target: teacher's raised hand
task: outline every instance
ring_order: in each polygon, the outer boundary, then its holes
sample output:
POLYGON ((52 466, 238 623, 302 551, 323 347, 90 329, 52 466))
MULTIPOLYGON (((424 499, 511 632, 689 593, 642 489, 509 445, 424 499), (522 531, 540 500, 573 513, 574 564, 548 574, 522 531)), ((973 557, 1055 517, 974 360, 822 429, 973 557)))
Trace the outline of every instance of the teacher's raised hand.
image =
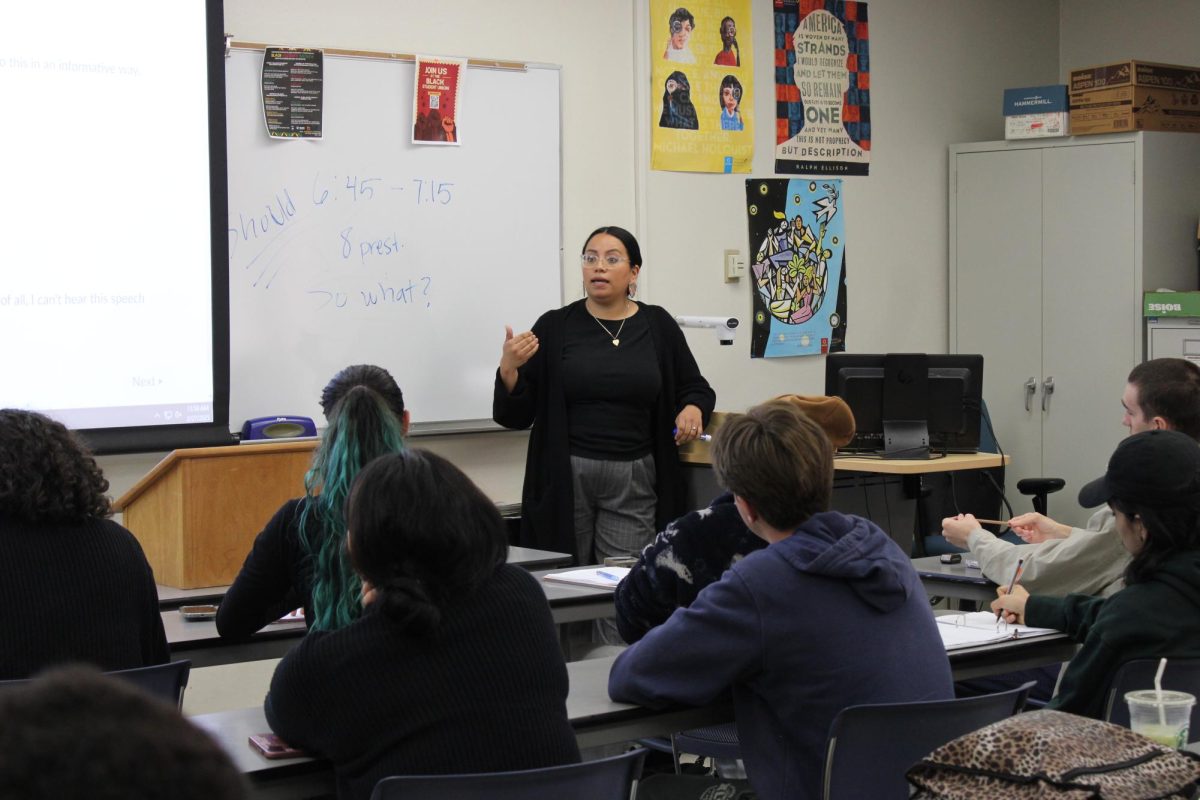
POLYGON ((506 331, 499 368, 499 375, 508 392, 512 392, 516 385, 518 377, 517 370, 523 365, 537 352, 539 345, 538 339, 530 330, 514 335, 512 327, 505 325, 506 331))

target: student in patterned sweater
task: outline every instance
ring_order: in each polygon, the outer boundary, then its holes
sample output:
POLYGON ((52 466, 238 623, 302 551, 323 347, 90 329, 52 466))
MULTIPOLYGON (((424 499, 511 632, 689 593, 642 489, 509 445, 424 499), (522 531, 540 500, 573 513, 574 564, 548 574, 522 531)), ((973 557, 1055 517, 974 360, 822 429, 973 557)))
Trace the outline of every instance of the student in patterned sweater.
POLYGON ((519 770, 577 762, 580 754, 566 713, 567 673, 544 593, 528 571, 506 564, 506 532, 494 504, 453 464, 425 450, 409 450, 376 458, 356 479, 347 504, 348 555, 362 582, 362 616, 336 631, 313 631, 278 664, 264 708, 270 725, 286 741, 334 763, 340 798, 368 798, 377 782, 385 776, 519 770))

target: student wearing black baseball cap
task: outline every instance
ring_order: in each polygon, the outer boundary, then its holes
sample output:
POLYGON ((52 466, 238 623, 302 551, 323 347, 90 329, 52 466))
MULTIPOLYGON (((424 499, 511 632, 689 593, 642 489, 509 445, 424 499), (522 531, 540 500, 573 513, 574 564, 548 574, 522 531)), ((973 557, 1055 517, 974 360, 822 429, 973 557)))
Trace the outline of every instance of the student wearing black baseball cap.
POLYGON ((1130 660, 1145 658, 1200 658, 1200 448, 1191 436, 1172 430, 1150 430, 1124 439, 1111 456, 1105 475, 1085 485, 1079 493, 1080 506, 1093 507, 1107 503, 1114 512, 1117 532, 1132 558, 1125 572, 1125 588, 1107 599, 1074 594, 1061 598, 1030 595, 1018 585, 1009 594, 1002 587, 992 609, 1005 612, 1007 620, 1061 630, 1083 644, 1063 675, 1059 691, 1048 707, 1098 718, 1102 717, 1104 691, 1117 667, 1130 660))

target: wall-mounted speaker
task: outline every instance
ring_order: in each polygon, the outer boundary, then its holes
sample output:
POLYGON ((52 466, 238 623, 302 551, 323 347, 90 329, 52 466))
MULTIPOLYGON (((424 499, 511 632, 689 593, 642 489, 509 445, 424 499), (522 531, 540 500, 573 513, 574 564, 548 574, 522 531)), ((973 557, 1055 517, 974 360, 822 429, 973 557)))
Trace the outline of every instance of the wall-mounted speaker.
POLYGON ((317 435, 315 423, 311 418, 294 416, 270 416, 247 420, 241 429, 241 441, 287 439, 307 437, 312 437, 317 435))

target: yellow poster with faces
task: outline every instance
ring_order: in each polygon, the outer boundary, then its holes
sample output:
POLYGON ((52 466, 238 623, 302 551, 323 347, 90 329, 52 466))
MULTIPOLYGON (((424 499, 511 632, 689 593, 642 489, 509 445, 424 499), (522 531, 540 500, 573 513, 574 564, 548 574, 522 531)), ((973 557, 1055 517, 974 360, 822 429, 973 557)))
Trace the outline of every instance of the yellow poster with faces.
POLYGON ((657 170, 727 173, 750 173, 753 154, 753 63, 750 0, 681 0, 650 0, 650 42, 651 80, 650 103, 652 154, 651 167, 657 170))

